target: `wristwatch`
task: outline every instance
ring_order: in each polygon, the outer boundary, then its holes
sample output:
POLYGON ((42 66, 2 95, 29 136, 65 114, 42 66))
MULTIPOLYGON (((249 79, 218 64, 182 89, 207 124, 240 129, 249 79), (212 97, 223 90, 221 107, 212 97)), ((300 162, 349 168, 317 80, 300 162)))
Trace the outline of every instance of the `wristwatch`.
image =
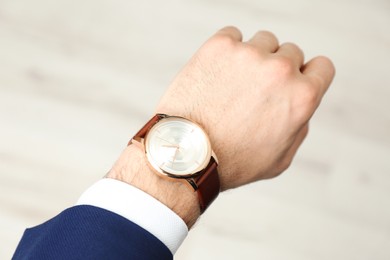
POLYGON ((190 185, 193 190, 197 192, 200 206, 202 214, 218 195, 220 191, 220 183, 217 168, 218 163, 216 156, 212 150, 208 136, 202 128, 197 124, 185 118, 177 116, 171 116, 164 114, 155 114, 138 132, 130 141, 127 145, 134 144, 141 148, 145 153, 149 165, 154 172, 163 177, 175 181, 182 181, 190 185))

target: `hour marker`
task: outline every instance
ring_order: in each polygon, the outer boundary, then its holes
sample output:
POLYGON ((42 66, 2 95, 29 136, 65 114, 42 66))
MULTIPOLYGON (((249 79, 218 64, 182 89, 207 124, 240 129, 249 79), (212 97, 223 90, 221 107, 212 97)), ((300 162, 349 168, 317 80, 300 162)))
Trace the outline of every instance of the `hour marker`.
POLYGON ((193 128, 190 133, 193 133, 195 130, 195 128, 193 128))
POLYGON ((158 167, 162 168, 165 164, 165 162, 162 162, 160 166, 158 167))

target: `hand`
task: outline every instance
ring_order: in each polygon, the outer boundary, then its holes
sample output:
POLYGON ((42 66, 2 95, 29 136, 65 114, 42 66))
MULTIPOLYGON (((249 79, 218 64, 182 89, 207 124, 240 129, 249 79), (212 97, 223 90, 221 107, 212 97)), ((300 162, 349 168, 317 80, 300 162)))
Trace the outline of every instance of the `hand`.
MULTIPOLYGON (((157 107, 157 113, 181 116, 191 119, 201 125, 209 135, 211 144, 219 160, 218 168, 222 190, 238 187, 254 181, 277 176, 289 166, 295 153, 307 134, 309 121, 334 77, 334 68, 330 60, 324 57, 317 57, 305 64, 303 53, 296 45, 289 43, 279 45, 274 35, 268 32, 259 32, 246 42, 242 42, 242 34, 235 27, 226 27, 218 32, 206 42, 177 76, 157 107)), ((126 182, 144 191, 162 202, 174 211, 191 227, 200 215, 199 204, 196 193, 192 191, 182 182, 173 182, 157 176, 148 166, 144 154, 135 145, 129 145, 106 176, 126 182)), ((167 141, 167 146, 173 145, 167 141)))
POLYGON ((264 31, 256 33, 248 42, 242 42, 242 34, 235 27, 226 27, 219 31, 204 44, 177 76, 159 104, 156 112, 187 117, 202 125, 209 135, 212 146, 219 160, 219 171, 222 190, 233 188, 258 180, 275 177, 288 168, 298 148, 307 134, 309 121, 334 77, 334 67, 327 57, 317 57, 305 64, 303 52, 294 44, 286 43, 279 46, 278 41, 273 34, 264 31))

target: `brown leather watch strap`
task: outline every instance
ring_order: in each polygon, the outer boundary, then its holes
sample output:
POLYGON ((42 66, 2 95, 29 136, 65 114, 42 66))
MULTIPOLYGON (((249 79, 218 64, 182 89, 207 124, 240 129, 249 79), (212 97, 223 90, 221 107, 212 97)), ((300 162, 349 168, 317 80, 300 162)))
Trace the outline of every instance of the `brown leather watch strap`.
POLYGON ((157 114, 151 118, 134 136, 128 143, 129 146, 132 143, 133 139, 137 139, 144 138, 146 134, 153 126, 155 124, 163 117, 166 116, 161 114, 157 114))
POLYGON ((192 182, 193 180, 195 183, 197 188, 196 190, 198 194, 200 210, 202 214, 208 207, 217 197, 220 191, 220 184, 219 177, 217 169, 217 163, 212 156, 208 165, 205 169, 198 177, 188 180, 191 185, 195 188, 192 182))

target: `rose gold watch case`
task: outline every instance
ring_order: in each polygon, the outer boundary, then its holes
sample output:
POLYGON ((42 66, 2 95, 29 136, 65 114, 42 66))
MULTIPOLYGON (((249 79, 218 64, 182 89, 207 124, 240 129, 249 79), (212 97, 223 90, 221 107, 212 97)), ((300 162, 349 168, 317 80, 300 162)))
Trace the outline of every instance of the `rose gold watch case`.
POLYGON ((149 127, 146 132, 144 137, 139 136, 137 135, 132 138, 130 142, 135 145, 136 145, 144 151, 148 160, 148 164, 160 175, 164 177, 179 179, 184 179, 188 180, 189 178, 193 178, 199 176, 208 165, 212 156, 218 165, 218 162, 215 153, 212 151, 211 146, 209 139, 207 135, 201 126, 185 118, 177 116, 170 116, 163 114, 156 114, 160 118, 156 122, 149 127), (166 121, 183 121, 187 123, 191 124, 201 130, 207 142, 207 153, 206 160, 199 165, 195 170, 186 174, 176 174, 165 171, 159 167, 149 155, 147 150, 148 134, 151 130, 159 126, 160 123, 166 121))

